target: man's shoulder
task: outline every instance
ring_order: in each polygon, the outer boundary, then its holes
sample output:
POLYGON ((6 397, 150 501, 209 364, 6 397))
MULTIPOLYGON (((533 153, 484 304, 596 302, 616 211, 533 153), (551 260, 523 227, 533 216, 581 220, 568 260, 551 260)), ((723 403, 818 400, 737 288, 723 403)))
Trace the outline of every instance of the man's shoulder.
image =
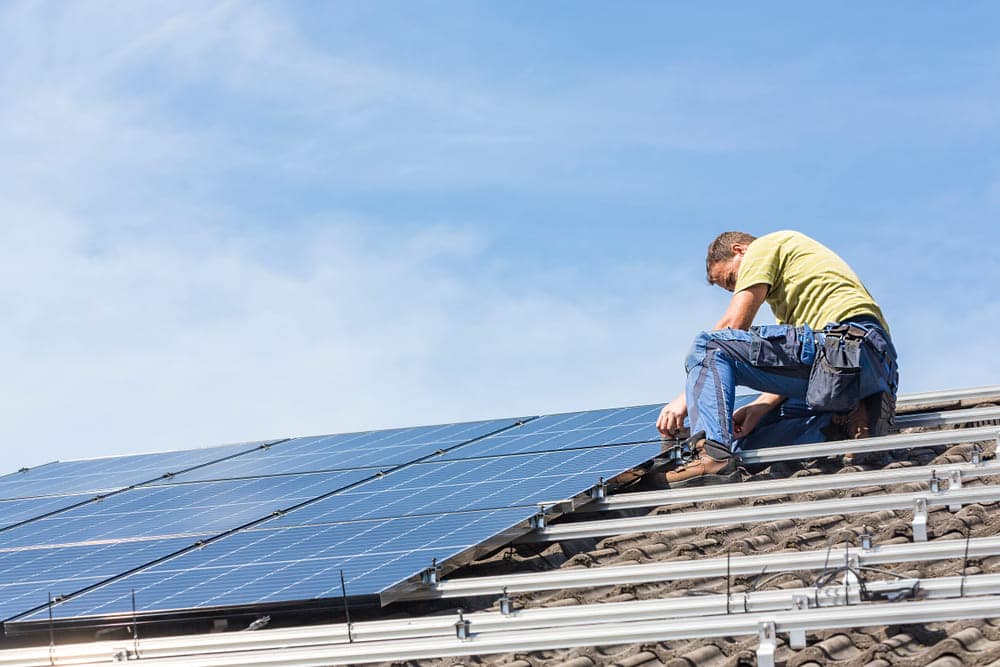
POLYGON ((779 254, 783 256, 787 254, 796 255, 803 252, 815 252, 825 247, 817 241, 800 232, 793 230, 780 230, 763 235, 754 240, 748 248, 748 252, 752 251, 754 255, 766 255, 779 254))
POLYGON ((814 240, 802 233, 794 230, 779 230, 761 236, 754 240, 751 245, 755 243, 760 243, 760 245, 779 245, 791 242, 815 242, 814 240))

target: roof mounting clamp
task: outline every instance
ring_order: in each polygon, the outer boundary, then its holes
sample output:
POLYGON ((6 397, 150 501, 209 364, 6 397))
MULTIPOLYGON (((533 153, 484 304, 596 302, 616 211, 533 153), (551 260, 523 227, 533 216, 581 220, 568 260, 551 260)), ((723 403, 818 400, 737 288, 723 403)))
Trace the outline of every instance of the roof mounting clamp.
POLYGON ((436 585, 439 580, 439 567, 435 558, 432 561, 432 566, 422 571, 420 575, 421 583, 428 585, 436 585))
MULTIPOLYGON (((975 465, 982 465, 983 461, 982 453, 982 446, 978 443, 974 443, 971 451, 970 460, 975 465)), ((1000 435, 997 436, 998 446, 998 451, 1000 451, 1000 435)))
POLYGON ((504 587, 502 596, 499 600, 499 605, 500 613, 504 616, 509 616, 514 610, 512 598, 508 595, 507 587, 504 587))
POLYGON ((929 484, 929 489, 931 493, 937 494, 941 492, 940 481, 936 474, 936 470, 932 470, 930 479, 929 484))
POLYGON ((543 529, 546 527, 546 523, 545 516, 544 512, 540 512, 529 519, 529 526, 533 529, 543 529))
MULTIPOLYGON (((960 470, 952 470, 949 475, 949 491, 957 490, 962 488, 962 476, 960 470)), ((961 503, 955 503, 948 506, 949 511, 953 513, 960 511, 962 506, 961 503)))
POLYGON ((463 609, 458 609, 458 619, 454 625, 456 632, 456 637, 462 641, 468 641, 471 637, 471 623, 468 619, 464 619, 463 613, 463 609))
POLYGON ((598 484, 591 488, 590 493, 590 497, 594 500, 600 500, 607 497, 607 485, 603 477, 600 477, 598 484))
POLYGON ((912 524, 913 542, 927 542, 927 521, 928 517, 927 500, 924 498, 917 498, 914 502, 914 515, 912 524))
POLYGON ((860 542, 862 551, 868 551, 872 550, 873 546, 873 536, 869 529, 869 527, 865 526, 864 531, 860 536, 860 542))
POLYGON ((756 654, 758 667, 775 667, 774 656, 776 648, 776 637, 775 624, 772 622, 763 622, 758 625, 759 645, 756 654))

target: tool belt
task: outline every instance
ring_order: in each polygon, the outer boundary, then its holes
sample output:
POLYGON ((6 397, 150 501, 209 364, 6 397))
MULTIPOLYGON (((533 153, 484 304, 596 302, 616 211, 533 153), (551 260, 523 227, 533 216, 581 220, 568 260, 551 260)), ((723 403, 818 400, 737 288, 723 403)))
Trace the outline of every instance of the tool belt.
POLYGON ((883 374, 883 383, 894 393, 896 388, 895 350, 879 328, 870 328, 849 322, 829 325, 816 335, 816 355, 811 368, 806 397, 807 404, 815 410, 834 412, 842 412, 852 409, 862 397, 870 394, 872 387, 862 387, 862 365, 871 365, 883 374))

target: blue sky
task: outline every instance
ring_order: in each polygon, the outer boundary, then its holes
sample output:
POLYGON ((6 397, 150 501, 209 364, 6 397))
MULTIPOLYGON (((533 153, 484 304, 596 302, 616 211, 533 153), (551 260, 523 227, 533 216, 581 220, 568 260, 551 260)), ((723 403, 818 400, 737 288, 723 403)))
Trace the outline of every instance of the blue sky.
POLYGON ((682 359, 693 333, 715 321, 728 296, 703 281, 704 247, 719 231, 798 229, 832 246, 852 264, 885 309, 900 351, 903 392, 1000 383, 995 327, 1000 320, 995 234, 1000 205, 1000 9, 993 3, 720 4, 712 7, 648 2, 16 3, 0 4, 0 281, 2 388, 0 414, 12 469, 51 460, 197 446, 252 439, 660 402, 682 387, 682 359))

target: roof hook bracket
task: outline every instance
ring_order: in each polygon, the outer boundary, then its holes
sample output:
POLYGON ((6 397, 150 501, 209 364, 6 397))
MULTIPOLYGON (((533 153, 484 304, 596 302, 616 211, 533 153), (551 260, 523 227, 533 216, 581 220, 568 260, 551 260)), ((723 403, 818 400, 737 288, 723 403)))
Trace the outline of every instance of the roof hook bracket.
POLYGON ((917 498, 914 502, 914 513, 912 525, 913 542, 927 542, 927 527, 928 511, 926 498, 917 498))
POLYGON ((776 635, 775 624, 769 621, 760 623, 758 626, 759 644, 756 653, 758 667, 775 667, 774 655, 776 648, 776 635))
POLYGON ((499 600, 499 605, 500 613, 504 616, 508 616, 512 614, 514 610, 514 604, 513 600, 508 593, 507 587, 504 587, 502 596, 499 600))
POLYGON ((458 615, 458 619, 454 625, 456 632, 456 636, 459 640, 464 641, 471 639, 471 622, 463 617, 463 611, 460 607, 457 611, 458 615))
POLYGON ((440 570, 436 558, 432 560, 432 565, 421 573, 421 583, 428 585, 436 585, 439 580, 439 572, 440 570))
MULTIPOLYGON (((949 479, 949 492, 958 490, 962 488, 962 476, 960 470, 954 470, 950 472, 949 479)), ((962 507, 961 503, 953 503, 948 506, 949 511, 953 513, 960 511, 962 507)))

